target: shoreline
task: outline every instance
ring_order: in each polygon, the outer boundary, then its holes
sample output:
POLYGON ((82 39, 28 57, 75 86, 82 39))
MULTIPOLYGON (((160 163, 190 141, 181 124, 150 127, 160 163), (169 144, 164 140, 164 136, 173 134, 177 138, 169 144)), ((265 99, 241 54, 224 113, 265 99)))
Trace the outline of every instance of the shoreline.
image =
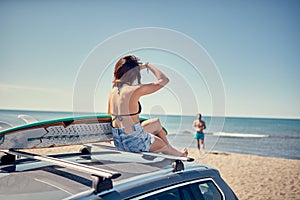
MULTIPOLYGON (((269 158, 280 159, 291 160, 300 161, 300 159, 296 158, 281 157, 277 157, 264 155, 253 154, 240 152, 232 152, 224 150, 225 151, 219 150, 212 150, 208 151, 204 154, 216 154, 214 155, 221 154, 233 154, 249 156, 255 156, 269 158)), ((191 152, 197 151, 198 153, 198 151, 197 147, 188 147, 189 151, 193 151, 191 152)), ((184 147, 180 147, 179 149, 182 148, 184 147)), ((202 155, 203 157, 203 154, 202 155)))
POLYGON ((199 155, 198 150, 189 149, 189 155, 195 158, 195 161, 208 165, 217 169, 222 177, 233 190, 239 199, 254 199, 258 200, 271 199, 300 199, 300 160, 259 156, 255 155, 230 153, 224 152, 209 152, 200 156, 199 155))

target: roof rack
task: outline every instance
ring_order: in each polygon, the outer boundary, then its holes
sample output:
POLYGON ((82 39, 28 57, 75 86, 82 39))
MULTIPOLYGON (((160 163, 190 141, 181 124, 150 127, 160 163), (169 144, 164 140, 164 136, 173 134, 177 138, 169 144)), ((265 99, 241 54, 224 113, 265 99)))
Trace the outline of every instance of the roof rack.
MULTIPOLYGON (((113 188, 113 184, 111 179, 117 178, 121 176, 121 173, 98 168, 82 164, 61 159, 37 154, 30 153, 13 149, 7 150, 0 150, 2 152, 8 155, 13 155, 33 159, 50 163, 59 166, 71 169, 77 171, 86 173, 91 175, 92 180, 93 184, 92 187, 94 193, 99 193, 103 191, 108 190, 113 188)), ((193 162, 195 159, 188 157, 183 157, 165 154, 161 153, 145 152, 135 153, 133 154, 140 154, 146 159, 153 159, 157 157, 163 158, 165 159, 172 160, 172 172, 178 172, 184 170, 184 166, 183 162, 193 162)), ((80 152, 83 154, 91 154, 91 149, 93 145, 84 145, 88 152, 80 152)), ((118 151, 115 147, 110 147, 106 145, 95 145, 99 146, 113 150, 118 151)))
MULTIPOLYGON (((195 158, 189 157, 175 156, 173 155, 161 153, 149 152, 142 152, 138 153, 128 152, 126 153, 141 154, 144 159, 148 160, 152 160, 157 157, 166 159, 175 161, 172 164, 172 171, 175 172, 181 171, 184 170, 184 166, 183 161, 188 162, 193 162, 195 158)), ((97 146, 102 148, 111 150, 116 151, 120 151, 115 147, 106 145, 96 144, 86 144, 88 145, 84 145, 86 149, 87 150, 83 152, 91 152, 91 148, 94 146, 97 146)))
MULTIPOLYGON (((153 159, 157 157, 162 158, 168 159, 171 160, 178 160, 188 162, 193 162, 195 158, 189 157, 175 156, 173 155, 161 153, 151 152, 142 152, 138 153, 132 152, 127 152, 126 150, 126 153, 139 154, 140 154, 146 158, 153 159)), ((125 152, 121 150, 119 150, 115 147, 110 145, 104 144, 95 144, 91 143, 93 144, 85 144, 84 147, 87 148, 84 152, 88 152, 90 153, 93 146, 98 147, 109 150, 121 152, 125 152)))
POLYGON ((25 157, 42 161, 54 164, 55 165, 71 169, 77 171, 86 173, 91 175, 93 183, 93 185, 94 193, 98 193, 104 191, 104 190, 108 190, 113 188, 112 181, 111 179, 114 179, 119 177, 122 175, 118 172, 116 172, 102 169, 91 166, 64 160, 56 158, 46 156, 35 154, 25 152, 12 149, 8 149, 10 150, 0 150, 5 153, 18 156, 25 157))

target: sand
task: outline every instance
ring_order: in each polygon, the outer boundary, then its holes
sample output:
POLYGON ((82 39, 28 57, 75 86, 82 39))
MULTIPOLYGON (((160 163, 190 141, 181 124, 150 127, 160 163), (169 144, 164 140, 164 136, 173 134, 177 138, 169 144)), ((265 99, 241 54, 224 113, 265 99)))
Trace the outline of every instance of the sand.
MULTIPOLYGON (((189 155, 197 160, 196 161, 213 167, 219 170, 222 177, 234 191, 239 199, 244 200, 252 199, 257 200, 297 199, 300 200, 300 160, 296 160, 264 157, 260 156, 249 155, 218 152, 211 152, 200 155, 196 149, 189 149, 189 155)), ((33 153, 44 154, 54 154, 72 152, 78 152, 82 146, 78 145, 77 146, 40 149, 34 149, 29 151, 33 153)))
POLYGON ((199 155, 198 150, 190 150, 190 155, 196 159, 196 161, 209 165, 219 170, 222 177, 234 191, 239 199, 271 200, 284 199, 300 199, 300 160, 283 159, 279 158, 273 158, 250 155, 215 152, 199 155))

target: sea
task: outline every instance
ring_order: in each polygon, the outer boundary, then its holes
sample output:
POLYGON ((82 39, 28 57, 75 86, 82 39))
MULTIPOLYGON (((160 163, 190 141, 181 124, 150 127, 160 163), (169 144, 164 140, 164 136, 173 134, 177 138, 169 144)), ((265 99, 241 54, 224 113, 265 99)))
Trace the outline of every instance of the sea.
MULTIPOLYGON (((205 139, 205 148, 206 152, 223 152, 247 154, 290 159, 300 159, 300 119, 247 118, 239 117, 219 117, 203 116, 202 119, 206 122, 205 139)), ((167 129, 168 133, 167 137, 171 144, 179 148, 191 148, 196 149, 196 142, 194 138, 194 132, 192 125, 196 116, 162 115, 145 114, 141 117, 152 118, 159 118, 164 127, 167 129)), ((16 126, 26 123, 17 117, 20 115, 28 115, 40 121, 58 118, 75 116, 74 112, 41 111, 19 110, 0 110, 0 121, 16 126)), ((76 115, 95 115, 95 113, 76 113, 76 115)))

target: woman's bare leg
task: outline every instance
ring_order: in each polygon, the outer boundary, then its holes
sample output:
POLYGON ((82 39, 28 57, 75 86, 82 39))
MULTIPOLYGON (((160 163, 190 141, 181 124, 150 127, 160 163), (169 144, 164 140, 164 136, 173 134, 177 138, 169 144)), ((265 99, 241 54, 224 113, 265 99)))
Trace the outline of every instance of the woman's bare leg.
POLYGON ((142 126, 145 131, 145 132, 150 133, 160 138, 164 141, 165 144, 169 144, 169 143, 166 137, 166 133, 162 127, 162 126, 159 119, 157 118, 152 119, 146 120, 141 123, 142 126))
POLYGON ((162 139, 154 135, 155 139, 149 150, 151 152, 161 152, 167 154, 178 156, 182 156, 186 157, 188 156, 188 152, 187 149, 184 149, 184 151, 180 151, 176 149, 172 146, 170 144, 166 144, 162 139))

